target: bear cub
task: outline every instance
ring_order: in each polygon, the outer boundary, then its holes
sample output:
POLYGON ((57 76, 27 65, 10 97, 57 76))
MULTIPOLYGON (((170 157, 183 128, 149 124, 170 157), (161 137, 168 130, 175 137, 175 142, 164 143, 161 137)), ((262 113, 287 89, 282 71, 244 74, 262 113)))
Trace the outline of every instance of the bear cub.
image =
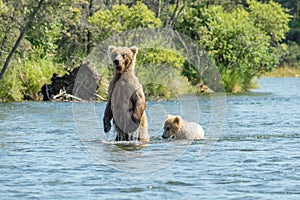
POLYGON ((162 137, 162 138, 167 139, 172 136, 175 139, 186 139, 190 140, 199 139, 203 139, 204 137, 204 131, 202 127, 198 124, 194 122, 188 122, 184 120, 179 116, 167 115, 167 119, 165 120, 164 127, 164 131, 162 137))

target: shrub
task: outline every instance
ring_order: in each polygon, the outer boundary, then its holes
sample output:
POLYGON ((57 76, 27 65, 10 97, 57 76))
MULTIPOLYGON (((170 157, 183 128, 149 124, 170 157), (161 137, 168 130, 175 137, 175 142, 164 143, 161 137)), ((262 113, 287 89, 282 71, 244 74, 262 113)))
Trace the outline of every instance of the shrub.
POLYGON ((290 17, 285 10, 279 4, 272 2, 269 4, 261 3, 254 0, 248 1, 249 5, 248 9, 237 7, 228 11, 221 6, 206 6, 202 4, 198 4, 187 8, 178 25, 179 30, 191 36, 196 40, 208 51, 218 67, 224 83, 226 91, 231 92, 235 92, 244 91, 250 89, 253 85, 251 81, 254 77, 270 70, 278 65, 280 56, 285 52, 286 46, 281 44, 284 35, 288 30, 288 24, 290 17))

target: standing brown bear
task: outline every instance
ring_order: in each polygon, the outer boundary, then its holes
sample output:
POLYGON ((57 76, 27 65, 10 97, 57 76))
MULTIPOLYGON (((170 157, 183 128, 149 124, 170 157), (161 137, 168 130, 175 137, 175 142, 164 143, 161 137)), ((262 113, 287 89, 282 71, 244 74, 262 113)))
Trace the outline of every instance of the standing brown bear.
POLYGON ((114 66, 114 76, 108 88, 108 100, 103 118, 104 128, 104 132, 109 132, 111 128, 111 121, 113 118, 113 123, 115 127, 116 135, 116 141, 132 141, 136 140, 144 142, 149 142, 148 127, 147 119, 145 111, 146 105, 145 97, 142 86, 139 82, 138 78, 134 75, 134 70, 138 48, 134 46, 130 47, 122 47, 108 46, 108 54, 114 66))

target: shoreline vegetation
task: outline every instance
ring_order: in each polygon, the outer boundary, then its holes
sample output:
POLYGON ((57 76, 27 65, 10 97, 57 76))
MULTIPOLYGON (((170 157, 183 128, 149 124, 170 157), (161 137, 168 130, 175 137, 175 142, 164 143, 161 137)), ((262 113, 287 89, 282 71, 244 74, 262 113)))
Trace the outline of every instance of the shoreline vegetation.
POLYGON ((300 67, 298 68, 286 66, 282 67, 279 67, 273 70, 272 72, 268 72, 262 75, 262 77, 282 77, 280 78, 287 77, 300 77, 300 67))
MULTIPOLYGON (((170 48, 140 48, 137 60, 137 66, 143 66, 135 73, 145 84, 145 93, 150 100, 170 99, 175 96, 192 93, 208 93, 218 89, 207 87, 212 80, 217 80, 215 85, 225 85, 222 89, 229 93, 238 93, 248 91, 256 86, 253 80, 257 77, 273 76, 294 77, 299 76, 300 50, 300 5, 297 1, 281 0, 222 0, 218 1, 202 0, 173 1, 165 0, 157 1, 147 0, 131 1, 127 0, 113 1, 79 0, 54 0, 50 1, 42 0, 0 0, 0 102, 54 100, 60 101, 71 100, 82 100, 80 91, 73 91, 74 81, 73 71, 84 64, 88 57, 93 53, 97 46, 113 36, 135 29, 161 29, 167 27, 187 36, 204 49, 211 59, 203 61, 208 65, 199 67, 206 70, 198 72, 199 66, 193 66, 183 53, 184 48, 175 51, 170 48), (215 74, 207 67, 212 63, 218 68, 220 75, 215 74), (151 70, 146 66, 153 66, 151 70), (166 67, 162 71, 161 66, 166 67)), ((99 77, 92 75, 95 79, 91 84, 96 91, 84 93, 89 98, 94 98, 102 101, 107 98, 108 84, 112 77, 113 72, 109 64, 97 61, 101 69, 109 69, 101 72, 99 77)), ((87 83, 82 80, 82 85, 87 83)), ((150 43, 145 39, 145 43, 150 43)), ((156 41, 160 43, 165 41, 156 41)))
MULTIPOLYGON (((279 67, 275 69, 272 72, 268 72, 260 76, 259 78, 300 78, 300 68, 285 66, 283 67, 279 67)), ((77 101, 81 102, 85 101, 81 98, 71 94, 67 93, 66 90, 60 90, 59 92, 50 99, 48 99, 48 101, 59 102, 65 102, 77 101)), ((95 94, 95 101, 98 101, 103 102, 107 100, 98 94, 95 94)), ((204 85, 200 87, 204 88, 205 92, 201 92, 197 94, 209 94, 211 91, 204 85)), ((153 101, 162 100, 154 97, 150 97, 149 100, 153 101)), ((258 85, 254 81, 252 90, 253 89, 258 87, 258 85)), ((9 102, 2 99, 0 99, 0 103, 9 102)), ((43 101, 43 99, 41 99, 45 96, 41 96, 39 100, 34 100, 37 101, 43 101)), ((27 100, 22 100, 25 101, 29 101, 27 100)), ((238 93, 240 92, 236 92, 234 93, 238 93)))

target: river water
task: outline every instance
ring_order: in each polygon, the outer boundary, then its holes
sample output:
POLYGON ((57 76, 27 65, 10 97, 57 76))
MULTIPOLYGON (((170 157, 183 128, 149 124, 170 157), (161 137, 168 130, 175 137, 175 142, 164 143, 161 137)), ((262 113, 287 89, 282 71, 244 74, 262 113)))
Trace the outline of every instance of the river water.
POLYGON ((113 141, 114 133, 107 134, 103 133, 102 120, 105 103, 68 103, 38 102, 0 103, 0 199, 167 199, 300 199, 300 78, 263 78, 258 80, 259 88, 248 93, 236 95, 227 95, 225 101, 214 103, 210 95, 180 98, 171 101, 147 102, 147 113, 151 138, 151 143, 146 145, 135 143, 117 143, 113 141), (194 142, 165 140, 161 138, 163 122, 166 114, 180 114, 189 120, 200 122, 206 132, 206 139, 194 142))

